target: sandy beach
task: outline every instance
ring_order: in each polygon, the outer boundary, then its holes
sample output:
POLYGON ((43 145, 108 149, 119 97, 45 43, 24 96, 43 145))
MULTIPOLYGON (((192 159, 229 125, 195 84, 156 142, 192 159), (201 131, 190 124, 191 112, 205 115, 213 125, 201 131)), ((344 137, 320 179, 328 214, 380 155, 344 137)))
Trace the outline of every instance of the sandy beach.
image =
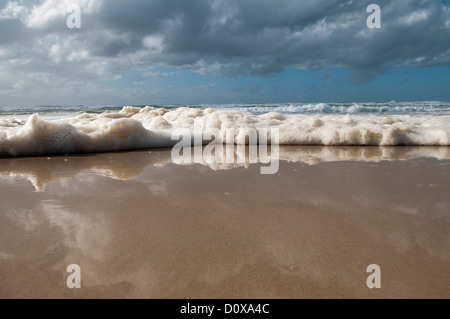
POLYGON ((244 165, 177 165, 171 162, 170 150, 162 150, 30 158, 0 159, 0 197, 2 201, 0 219, 0 298, 450 298, 450 158, 448 148, 280 147, 280 166, 277 175, 260 175, 260 164, 244 165), (81 269, 81 289, 68 289, 66 266, 77 263, 81 269), (368 289, 366 267, 377 263, 381 269, 381 289, 368 289))

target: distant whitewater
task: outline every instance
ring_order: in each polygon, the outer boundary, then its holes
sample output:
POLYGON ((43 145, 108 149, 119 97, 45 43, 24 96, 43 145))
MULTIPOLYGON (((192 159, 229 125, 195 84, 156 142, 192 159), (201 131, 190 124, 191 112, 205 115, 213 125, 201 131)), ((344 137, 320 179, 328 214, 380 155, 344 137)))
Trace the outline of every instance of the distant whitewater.
MULTIPOLYGON (((450 102, 432 101, 408 102, 402 102, 390 101, 392 102, 378 103, 373 102, 367 103, 286 103, 264 104, 209 104, 187 105, 153 105, 153 107, 162 108, 172 110, 182 106, 199 109, 206 109, 211 108, 221 110, 232 110, 244 112, 249 112, 253 114, 262 114, 270 112, 276 112, 284 114, 304 114, 308 115, 319 114, 344 114, 374 116, 406 116, 410 117, 435 116, 450 116, 450 102)), ((76 106, 54 106, 43 105, 26 108, 17 108, 0 106, 0 118, 9 118, 16 117, 23 118, 37 112, 41 117, 48 118, 71 116, 85 112, 92 113, 101 113, 107 111, 120 111, 123 106, 86 106, 82 105, 76 106)))
POLYGON ((83 106, 70 107, 42 106, 22 109, 2 108, 0 112, 0 156, 26 156, 115 151, 171 147, 179 141, 171 139, 175 129, 186 129, 192 132, 213 133, 219 141, 229 142, 229 133, 232 129, 235 144, 244 144, 248 141, 245 137, 249 131, 273 128, 279 129, 279 143, 283 145, 337 145, 341 146, 358 145, 399 146, 397 145, 450 146, 450 103, 442 102, 423 102, 405 103, 392 102, 352 104, 339 103, 329 104, 270 104, 196 105, 181 107, 175 105, 138 107, 134 106, 87 107, 83 106))

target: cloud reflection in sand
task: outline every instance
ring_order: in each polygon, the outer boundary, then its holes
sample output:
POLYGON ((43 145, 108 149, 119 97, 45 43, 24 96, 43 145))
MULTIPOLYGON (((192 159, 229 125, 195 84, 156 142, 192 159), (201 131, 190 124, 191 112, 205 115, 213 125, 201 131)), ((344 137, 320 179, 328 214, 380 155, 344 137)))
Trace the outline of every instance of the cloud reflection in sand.
MULTIPOLYGON (((220 157, 203 154, 199 156, 192 156, 191 162, 184 163, 172 162, 170 150, 159 150, 118 153, 102 153, 98 154, 29 158, 10 158, 0 159, 0 179, 10 179, 23 178, 30 181, 37 192, 45 191, 46 185, 52 181, 57 180, 69 179, 76 175, 85 174, 93 174, 119 180, 127 180, 136 178, 142 175, 147 166, 162 167, 168 164, 187 165, 199 164, 208 167, 213 170, 229 170, 234 168, 250 166, 248 149, 236 147, 234 153, 225 153, 220 157)), ((279 161, 283 161, 313 165, 325 162, 355 161, 362 162, 401 161, 419 158, 433 158, 441 160, 450 159, 450 147, 353 147, 302 146, 285 146, 279 148, 279 161)))

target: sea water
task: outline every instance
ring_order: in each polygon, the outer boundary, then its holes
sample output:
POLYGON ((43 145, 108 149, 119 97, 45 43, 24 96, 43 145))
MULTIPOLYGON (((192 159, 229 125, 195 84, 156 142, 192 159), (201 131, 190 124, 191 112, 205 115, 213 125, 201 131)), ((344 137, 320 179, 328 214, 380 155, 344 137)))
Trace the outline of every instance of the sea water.
MULTIPOLYGON (((450 103, 437 101, 419 102, 391 102, 386 103, 313 103, 253 104, 224 104, 137 106, 39 106, 23 108, 0 107, 0 156, 25 156, 132 150, 141 149, 173 147, 178 141, 172 138, 173 132, 178 129, 186 129, 195 132, 222 134, 224 140, 231 130, 236 137, 245 136, 248 131, 278 128, 280 145, 370 146, 397 146, 401 145, 422 146, 450 146, 450 103)), ((234 143, 239 144, 246 143, 246 139, 235 139, 234 143)))

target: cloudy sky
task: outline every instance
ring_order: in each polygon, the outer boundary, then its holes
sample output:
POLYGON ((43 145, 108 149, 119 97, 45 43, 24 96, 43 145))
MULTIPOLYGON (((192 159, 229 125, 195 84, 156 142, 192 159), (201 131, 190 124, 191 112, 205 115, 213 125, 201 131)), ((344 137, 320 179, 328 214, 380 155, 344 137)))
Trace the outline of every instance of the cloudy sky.
POLYGON ((303 0, 104 0, 0 0, 0 106, 63 105, 183 104, 218 103, 334 102, 438 100, 450 101, 450 5, 441 0, 371 0, 367 1, 303 0), (366 10, 371 2, 381 6, 381 29, 368 29, 366 22, 370 14, 366 10), (80 6, 81 28, 68 28, 67 19, 73 12, 73 4, 80 6))

